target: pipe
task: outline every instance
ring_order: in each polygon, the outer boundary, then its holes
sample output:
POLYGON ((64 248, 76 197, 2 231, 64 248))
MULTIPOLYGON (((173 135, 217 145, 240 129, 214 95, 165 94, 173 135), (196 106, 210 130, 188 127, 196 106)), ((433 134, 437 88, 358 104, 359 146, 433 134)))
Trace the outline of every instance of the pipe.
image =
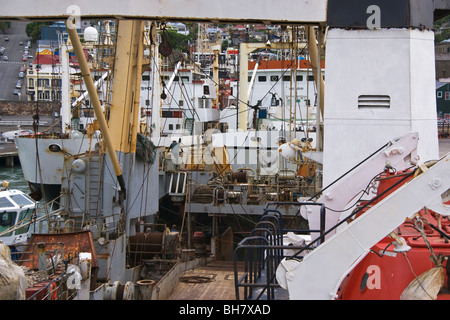
POLYGON ((256 71, 258 70, 260 62, 260 56, 258 56, 253 72, 252 77, 250 83, 248 87, 247 97, 250 97, 251 91, 253 87, 256 76, 256 71))
POLYGON ((249 47, 247 43, 240 43, 239 56, 239 62, 240 66, 239 73, 239 90, 238 113, 238 129, 241 131, 247 131, 248 113, 248 78, 248 59, 249 47))
POLYGON ((314 26, 307 26, 308 34, 308 48, 310 60, 317 88, 320 93, 319 99, 319 107, 322 117, 324 116, 324 89, 325 85, 322 74, 318 78, 318 74, 321 67, 321 61, 319 55, 318 43, 315 35, 314 26))
POLYGON ((76 56, 78 61, 82 76, 84 81, 98 121, 102 135, 116 175, 117 177, 120 188, 119 194, 124 197, 120 199, 125 199, 126 193, 125 183, 118 159, 114 149, 106 121, 104 117, 102 109, 97 92, 90 71, 80 40, 77 33, 76 27, 73 26, 69 27, 66 22, 66 27, 76 56))

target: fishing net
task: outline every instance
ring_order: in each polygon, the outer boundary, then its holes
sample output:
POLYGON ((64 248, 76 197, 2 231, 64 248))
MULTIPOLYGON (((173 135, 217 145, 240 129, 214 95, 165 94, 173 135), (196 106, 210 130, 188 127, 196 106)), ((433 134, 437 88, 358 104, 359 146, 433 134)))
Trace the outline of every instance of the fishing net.
POLYGON ((143 135, 139 133, 137 134, 136 151, 136 157, 142 160, 147 163, 152 164, 154 163, 156 156, 156 148, 152 141, 143 135))
POLYGON ((22 269, 14 263, 11 259, 11 255, 9 247, 7 245, 0 241, 0 300, 21 300, 25 299, 25 291, 27 287, 27 279, 22 269))
POLYGON ((436 300, 440 289, 444 286, 445 276, 445 271, 442 264, 444 258, 442 254, 436 255, 430 243, 427 238, 425 231, 424 221, 427 219, 416 217, 415 224, 416 229, 419 231, 427 247, 431 254, 430 260, 434 262, 435 267, 423 273, 417 277, 406 287, 401 296, 401 300, 436 300))
POLYGON ((444 268, 441 266, 437 266, 423 273, 416 278, 406 287, 401 296, 401 300, 436 300, 438 294, 440 290, 444 284, 444 277, 445 279, 444 268))

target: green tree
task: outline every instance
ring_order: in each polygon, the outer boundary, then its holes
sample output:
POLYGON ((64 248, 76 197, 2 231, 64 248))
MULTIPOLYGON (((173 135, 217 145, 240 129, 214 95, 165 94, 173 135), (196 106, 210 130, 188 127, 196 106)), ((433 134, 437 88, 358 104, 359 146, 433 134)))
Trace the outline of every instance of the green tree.
POLYGON ((7 29, 10 27, 10 22, 4 21, 0 21, 0 33, 2 33, 7 29))
POLYGON ((41 38, 41 27, 44 26, 49 25, 52 23, 50 22, 42 22, 36 21, 38 22, 32 22, 27 24, 26 27, 25 31, 27 35, 27 36, 31 38, 32 42, 35 42, 41 38))
POLYGON ((188 45, 190 40, 192 40, 192 36, 191 34, 187 35, 184 35, 179 33, 175 30, 168 29, 166 30, 167 34, 167 39, 173 49, 176 50, 186 53, 188 52, 188 45))
POLYGON ((435 30, 436 28, 435 35, 435 43, 439 43, 450 38, 450 15, 448 15, 440 19, 435 22, 435 30))

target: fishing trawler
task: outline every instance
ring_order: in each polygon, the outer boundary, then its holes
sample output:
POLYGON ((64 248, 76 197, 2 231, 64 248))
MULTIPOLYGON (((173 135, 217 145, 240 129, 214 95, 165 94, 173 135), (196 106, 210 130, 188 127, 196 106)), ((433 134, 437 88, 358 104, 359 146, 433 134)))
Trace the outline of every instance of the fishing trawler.
MULTIPOLYGON (((64 169, 64 154, 78 154, 93 150, 98 140, 98 128, 95 128, 93 111, 89 106, 89 96, 79 77, 79 70, 77 61, 69 58, 72 52, 70 41, 66 41, 63 34, 59 34, 58 41, 58 60, 61 65, 50 67, 52 74, 59 74, 61 78, 61 104, 60 115, 61 119, 60 128, 53 132, 41 133, 39 135, 17 136, 14 141, 18 149, 18 153, 25 180, 28 182, 32 197, 38 201, 42 199, 47 202, 59 197, 61 190, 61 180, 64 169)), ((84 31, 85 49, 87 54, 90 50, 91 56, 98 57, 97 51, 110 47, 110 35, 109 28, 100 38, 96 29, 88 26, 84 31)), ((92 74, 96 79, 95 84, 101 101, 106 101, 108 93, 108 84, 105 80, 110 72, 101 68, 103 61, 107 56, 102 54, 100 59, 91 60, 92 74)), ((26 73, 36 77, 36 84, 40 73, 45 71, 40 69, 45 61, 37 57, 33 68, 26 73)), ((110 26, 107 21, 104 26, 110 26)))
POLYGON ((25 243, 28 239, 29 225, 23 228, 13 229, 15 226, 29 222, 38 208, 35 202, 20 190, 9 189, 9 182, 3 180, 2 184, 2 188, 0 192, 1 214, 0 225, 0 241, 12 248, 17 244, 25 243))
MULTIPOLYGON (((320 61, 326 35, 327 86, 322 88, 320 66, 316 69, 317 106, 323 121, 316 130, 323 138, 323 182, 328 187, 311 196, 302 190, 316 185, 313 179, 305 179, 296 171, 272 176, 244 168, 236 172, 230 168, 227 161, 221 163, 202 161, 184 171, 171 159, 173 201, 178 203, 182 229, 166 230, 166 223, 158 223, 157 193, 158 154, 148 138, 138 134, 140 76, 142 72, 142 21, 119 19, 116 58, 114 65, 114 86, 124 90, 113 90, 109 120, 110 124, 124 123, 117 132, 108 130, 76 33, 68 28, 99 123, 102 142, 93 152, 66 157, 65 161, 70 173, 62 184, 61 216, 72 223, 61 224, 54 241, 61 245, 52 249, 74 264, 66 269, 48 268, 56 277, 48 282, 43 297, 36 286, 29 290, 29 298, 57 297, 59 283, 68 283, 72 294, 78 298, 111 299, 134 299, 136 286, 141 297, 159 299, 201 297, 193 293, 219 287, 219 282, 195 272, 194 268, 214 257, 218 261, 234 261, 233 298, 350 299, 365 298, 364 292, 371 292, 370 298, 387 298, 388 289, 394 282, 396 287, 394 298, 399 299, 397 292, 405 292, 405 283, 412 279, 420 283, 419 276, 399 281, 398 273, 389 279, 390 286, 377 284, 378 277, 400 265, 401 261, 388 258, 407 256, 410 264, 422 270, 431 266, 417 263, 427 252, 416 259, 416 248, 404 232, 399 234, 397 229, 410 217, 424 240, 438 255, 432 255, 440 279, 445 279, 442 268, 446 262, 439 254, 447 255, 445 240, 425 241, 423 219, 415 214, 424 208, 441 216, 430 214, 441 222, 448 216, 448 156, 433 162, 437 157, 437 136, 432 59, 432 14, 439 9, 449 10, 436 4, 426 10, 419 10, 414 1, 401 3, 405 16, 399 16, 391 3, 379 1, 374 5, 337 1, 296 1, 288 10, 281 6, 273 12, 254 10, 265 6, 229 1, 226 9, 192 3, 192 8, 183 8, 183 14, 173 6, 142 4, 137 13, 135 5, 122 9, 123 15, 174 16, 228 21, 227 15, 239 12, 241 20, 308 24, 311 58, 320 61), (257 229, 233 248, 233 234, 245 220, 257 229), (367 65, 367 59, 382 62, 397 60, 400 54, 406 74, 386 63, 367 65), (353 207, 352 200, 365 207, 346 220, 344 210, 353 207), (373 271, 371 262, 365 259, 374 257, 371 249, 379 254, 383 262, 373 271), (377 23, 380 6, 387 17, 381 25, 377 23), (385 198, 373 200, 368 185, 385 198), (396 92, 391 82, 409 84, 396 92), (353 76, 346 81, 341 78, 343 68, 353 76), (300 219, 308 224, 309 230, 299 230, 300 219), (363 284, 360 295, 353 290, 358 282, 363 284), (370 183, 374 180, 388 184, 381 188, 370 183), (415 63, 419 56, 427 56, 426 63, 415 63), (339 17, 342 12, 352 12, 355 16, 339 17), (167 270, 157 281, 151 277, 167 270), (395 251, 385 249, 395 241, 395 251), (367 11, 374 26, 367 24, 367 11), (288 250, 300 250, 286 257, 288 250), (169 261, 179 254, 181 260, 169 261), (423 90, 414 90, 419 83, 423 90), (181 236, 180 250, 176 249, 181 236)), ((306 165, 299 156, 304 146, 293 140, 279 146, 282 158, 299 165, 306 165)), ((2 16, 36 17, 32 11, 20 13, 6 4, 2 16)), ((196 270, 210 275, 227 263, 210 264, 196 270)), ((92 16, 111 14, 113 7, 98 7, 93 3, 92 16)), ((438 287, 424 290, 433 298, 447 298, 434 288, 447 287, 441 280, 438 287)), ((53 235, 36 235, 29 245, 46 242, 53 235)), ((51 248, 41 245, 39 253, 42 262, 51 248)), ((419 295, 407 291, 403 298, 420 299, 419 295)), ((246 116, 239 123, 247 128, 247 106, 242 112, 246 116)), ((55 8, 46 15, 65 15, 55 8)), ((259 142, 259 136, 249 134, 249 141, 259 142)), ((445 228, 439 228, 438 235, 446 238, 445 228)), ((431 227, 440 224, 427 217, 431 227)), ((217 293, 207 298, 225 297, 217 293)), ((220 287, 221 294, 230 293, 220 287)))

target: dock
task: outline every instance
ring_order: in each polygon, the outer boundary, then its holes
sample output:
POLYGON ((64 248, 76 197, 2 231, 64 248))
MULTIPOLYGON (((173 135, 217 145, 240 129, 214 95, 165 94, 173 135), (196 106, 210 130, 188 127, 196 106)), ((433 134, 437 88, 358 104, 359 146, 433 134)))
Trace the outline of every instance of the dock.
MULTIPOLYGON (((10 116, 0 115, 0 134, 21 129, 24 130, 33 130, 33 121, 32 116, 28 115, 24 115, 10 116)), ((12 167, 20 163, 18 155, 18 151, 14 141, 5 139, 0 136, 0 168, 5 167, 12 167)), ((54 126, 59 124, 50 116, 41 116, 39 122, 39 132, 45 132, 51 129, 56 131, 60 128, 54 126)))
POLYGON ((19 162, 18 155, 18 151, 15 143, 13 142, 2 142, 4 143, 0 143, 0 167, 4 166, 8 167, 12 167, 16 164, 15 163, 19 162))

